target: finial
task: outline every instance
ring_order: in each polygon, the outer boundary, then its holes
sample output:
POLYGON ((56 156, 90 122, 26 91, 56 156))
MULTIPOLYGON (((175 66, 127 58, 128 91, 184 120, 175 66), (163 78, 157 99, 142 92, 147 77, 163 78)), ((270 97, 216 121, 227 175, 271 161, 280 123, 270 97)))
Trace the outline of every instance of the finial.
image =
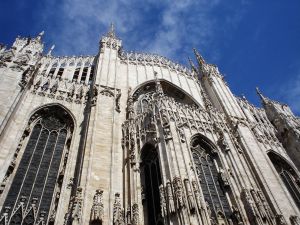
POLYGON ((55 45, 52 45, 47 54, 47 56, 50 56, 52 52, 55 47, 55 45))
POLYGON ((198 51, 194 48, 193 47, 194 53, 195 55, 199 65, 201 67, 205 64, 207 63, 205 61, 198 51))
POLYGON ((242 94, 242 98, 244 101, 248 101, 247 100, 244 94, 242 94))
POLYGON ((43 31, 39 33, 37 37, 37 40, 41 40, 42 36, 44 35, 44 31, 43 31))
POLYGON ((263 96, 258 87, 256 87, 256 91, 262 101, 262 103, 266 103, 266 98, 263 96))
POLYGON ((197 73, 197 70, 193 62, 189 56, 188 58, 189 62, 192 70, 193 71, 197 73))
POLYGON ((108 37, 115 38, 115 32, 114 25, 115 24, 111 23, 110 28, 107 34, 108 37))

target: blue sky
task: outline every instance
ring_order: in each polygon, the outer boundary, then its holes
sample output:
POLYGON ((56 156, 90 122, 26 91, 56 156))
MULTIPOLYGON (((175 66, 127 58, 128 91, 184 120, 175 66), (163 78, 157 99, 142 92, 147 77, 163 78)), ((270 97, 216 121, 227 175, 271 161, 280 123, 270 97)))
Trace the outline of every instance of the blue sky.
POLYGON ((255 92, 255 87, 258 86, 266 96, 288 104, 299 115, 300 109, 300 0, 262 0, 258 1, 242 0, 143 0, 120 0, 116 1, 92 0, 51 0, 46 1, 26 0, 1 0, 0 5, 0 42, 10 46, 17 35, 24 36, 34 36, 44 29, 45 33, 44 40, 47 48, 55 44, 54 55, 90 55, 97 54, 99 38, 107 31, 110 23, 114 22, 117 34, 123 41, 123 46, 125 50, 157 53, 184 64, 187 64, 187 57, 193 57, 192 47, 196 47, 209 63, 217 64, 235 95, 245 95, 248 100, 257 105, 259 101, 255 92))

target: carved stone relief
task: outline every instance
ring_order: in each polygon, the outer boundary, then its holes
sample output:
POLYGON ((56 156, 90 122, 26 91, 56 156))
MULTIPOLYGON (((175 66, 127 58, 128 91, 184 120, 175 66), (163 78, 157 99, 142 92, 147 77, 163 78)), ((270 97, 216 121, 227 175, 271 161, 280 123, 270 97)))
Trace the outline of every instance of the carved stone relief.
POLYGON ((113 225, 124 225, 124 209, 122 207, 121 202, 120 195, 121 194, 117 193, 115 195, 115 200, 113 206, 113 225))
POLYGON ((103 196, 103 190, 98 189, 95 194, 93 198, 93 203, 91 211, 91 221, 100 221, 102 224, 103 220, 104 213, 103 196))

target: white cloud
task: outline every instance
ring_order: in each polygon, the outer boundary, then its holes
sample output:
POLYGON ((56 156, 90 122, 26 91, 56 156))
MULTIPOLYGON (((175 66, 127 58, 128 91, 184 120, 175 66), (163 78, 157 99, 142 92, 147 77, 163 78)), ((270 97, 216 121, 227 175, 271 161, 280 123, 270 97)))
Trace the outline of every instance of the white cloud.
POLYGON ((242 15, 239 8, 232 10, 229 14, 231 19, 224 20, 224 24, 219 24, 213 11, 223 3, 219 0, 163 0, 159 1, 151 0, 118 0, 107 1, 101 0, 63 0, 58 4, 45 3, 47 4, 42 12, 44 23, 56 16, 59 20, 59 23, 51 29, 50 34, 47 34, 57 47, 55 51, 58 55, 81 54, 96 54, 100 37, 107 29, 110 23, 114 21, 117 32, 126 44, 124 47, 129 50, 139 50, 156 53, 183 61, 182 57, 186 58, 187 55, 192 55, 192 47, 198 47, 204 52, 209 52, 212 59, 217 58, 220 53, 215 49, 213 50, 214 43, 227 24, 237 24, 242 15))
POLYGON ((300 96, 300 72, 298 72, 298 76, 297 74, 294 79, 290 80, 285 84, 281 85, 280 92, 280 94, 286 103, 292 108, 293 112, 299 115, 300 113, 300 100, 299 102, 300 96))

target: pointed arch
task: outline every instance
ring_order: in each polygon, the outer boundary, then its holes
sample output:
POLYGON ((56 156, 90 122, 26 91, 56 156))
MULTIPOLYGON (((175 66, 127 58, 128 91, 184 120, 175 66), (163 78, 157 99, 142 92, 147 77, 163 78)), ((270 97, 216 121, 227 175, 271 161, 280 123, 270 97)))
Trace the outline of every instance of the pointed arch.
POLYGON ((75 128, 77 123, 77 122, 75 117, 73 113, 72 113, 70 109, 69 109, 65 106, 59 103, 51 103, 43 105, 37 107, 29 114, 29 118, 31 118, 39 111, 43 109, 46 109, 50 107, 54 107, 61 108, 61 109, 64 113, 63 114, 64 116, 67 115, 69 116, 71 120, 74 125, 75 128))
POLYGON ((8 221, 7 220, 7 215, 2 215, 0 219, 0 225, 7 225, 8 221))
MULTIPOLYGON (((28 126, 25 130, 28 140, 16 171, 4 202, 4 209, 10 208, 7 214, 11 221, 17 221, 13 224, 32 225, 37 219, 34 215, 42 215, 47 220, 49 213, 51 207, 56 211, 57 202, 52 200, 56 194, 54 190, 60 190, 62 184, 58 182, 59 171, 65 169, 67 160, 63 160, 66 156, 70 143, 75 124, 74 116, 63 106, 59 104, 49 104, 38 107, 31 113, 28 122, 28 126), (14 212, 20 211, 17 205, 23 206, 25 210, 21 210, 22 217, 14 212), (29 212, 23 216, 24 211, 29 212), (22 223, 18 222, 21 217, 22 223)), ((0 215, 3 215, 4 211, 3 209, 0 215)))
POLYGON ((269 150, 267 153, 269 158, 276 170, 295 202, 299 209, 300 209, 300 180, 299 173, 295 167, 283 157, 279 154, 273 150, 269 150))
POLYGON ((23 225, 34 225, 35 218, 35 214, 33 206, 29 211, 24 217, 23 221, 23 225))
POLYGON ((157 81, 161 83, 163 90, 163 91, 172 95, 176 96, 177 99, 185 100, 189 102, 190 104, 194 104, 198 106, 199 107, 201 107, 200 103, 193 97, 190 94, 180 87, 174 84, 167 80, 163 79, 156 79, 158 80, 153 79, 142 83, 136 86, 131 92, 134 99, 136 99, 137 96, 146 91, 148 91, 152 89, 154 89, 155 83, 157 81))
POLYGON ((220 160, 217 160, 218 157, 217 148, 215 144, 202 134, 196 134, 192 136, 190 145, 197 175, 202 191, 203 195, 212 219, 213 220, 221 224, 228 224, 228 222, 225 222, 227 217, 228 220, 231 216, 231 212, 228 200, 225 192, 226 187, 224 185, 225 181, 223 179, 222 173, 224 172, 221 168, 220 160))
POLYGON ((13 225, 21 225, 23 217, 23 211, 22 207, 23 208, 21 204, 20 204, 16 211, 13 214, 10 220, 10 223, 8 224, 13 225))

